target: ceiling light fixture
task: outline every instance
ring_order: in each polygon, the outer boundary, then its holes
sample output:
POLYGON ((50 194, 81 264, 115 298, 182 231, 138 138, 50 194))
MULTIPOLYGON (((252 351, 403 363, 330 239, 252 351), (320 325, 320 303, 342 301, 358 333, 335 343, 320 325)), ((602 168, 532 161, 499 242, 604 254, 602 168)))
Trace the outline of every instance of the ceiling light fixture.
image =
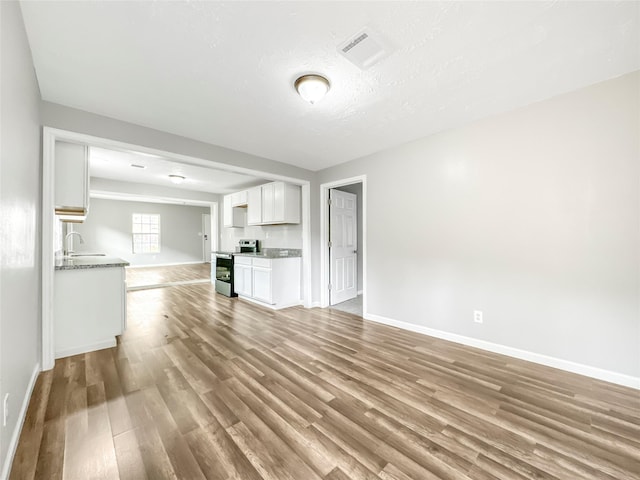
POLYGON ((310 103, 313 104, 320 100, 326 95, 330 88, 330 84, 327 78, 323 76, 315 74, 309 74, 307 75, 303 75, 296 79, 294 86, 299 95, 305 100, 310 103))
POLYGON ((171 174, 169 177, 170 181, 175 184, 181 184, 185 179, 185 177, 180 175, 171 174))

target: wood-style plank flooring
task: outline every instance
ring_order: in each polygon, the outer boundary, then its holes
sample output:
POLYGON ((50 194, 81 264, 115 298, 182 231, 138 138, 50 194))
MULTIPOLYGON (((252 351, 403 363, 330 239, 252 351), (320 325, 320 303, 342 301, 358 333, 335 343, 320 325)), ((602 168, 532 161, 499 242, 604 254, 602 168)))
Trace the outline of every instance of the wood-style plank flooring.
POLYGON ((126 267, 126 279, 128 288, 135 288, 156 286, 170 284, 178 282, 187 282, 199 280, 210 280, 211 276, 211 263, 202 263, 198 264, 189 264, 165 266, 135 267, 126 267))
POLYGON ((59 360, 53 370, 39 375, 13 466, 10 479, 189 479, 244 480, 571 479, 640 479, 640 399, 637 391, 370 322, 340 311, 294 308, 274 312, 249 303, 215 294, 210 283, 129 292, 129 327, 115 348, 59 360))

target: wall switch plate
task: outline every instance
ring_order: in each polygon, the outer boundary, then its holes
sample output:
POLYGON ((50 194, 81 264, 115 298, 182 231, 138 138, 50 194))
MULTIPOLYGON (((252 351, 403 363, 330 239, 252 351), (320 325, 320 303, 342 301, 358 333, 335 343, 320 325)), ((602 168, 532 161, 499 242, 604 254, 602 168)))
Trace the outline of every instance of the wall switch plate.
POLYGON ((3 426, 5 426, 6 427, 9 414, 9 393, 6 393, 4 398, 3 405, 3 426))
POLYGON ((473 315, 474 322, 482 324, 483 322, 483 315, 482 311, 476 310, 474 310, 473 315))

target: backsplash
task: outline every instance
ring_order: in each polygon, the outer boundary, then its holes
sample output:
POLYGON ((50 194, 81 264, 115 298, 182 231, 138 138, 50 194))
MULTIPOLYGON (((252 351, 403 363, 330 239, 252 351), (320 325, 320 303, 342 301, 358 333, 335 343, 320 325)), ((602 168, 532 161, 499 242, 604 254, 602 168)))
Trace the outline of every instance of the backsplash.
POLYGON ((302 224, 288 224, 286 225, 248 226, 241 228, 221 228, 221 241, 220 250, 225 251, 234 251, 240 239, 256 239, 260 241, 261 248, 281 248, 302 249, 302 224))

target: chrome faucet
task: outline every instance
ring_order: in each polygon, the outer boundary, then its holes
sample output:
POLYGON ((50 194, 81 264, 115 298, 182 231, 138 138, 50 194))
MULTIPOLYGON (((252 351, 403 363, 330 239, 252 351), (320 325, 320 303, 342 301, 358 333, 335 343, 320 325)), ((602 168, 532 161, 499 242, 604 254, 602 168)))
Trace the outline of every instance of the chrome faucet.
POLYGON ((84 244, 84 240, 82 236, 79 232, 78 232, 73 231, 68 233, 65 237, 65 248, 63 254, 65 256, 67 256, 74 251, 70 248, 69 244, 71 238, 74 234, 79 236, 80 242, 82 244, 84 244))

